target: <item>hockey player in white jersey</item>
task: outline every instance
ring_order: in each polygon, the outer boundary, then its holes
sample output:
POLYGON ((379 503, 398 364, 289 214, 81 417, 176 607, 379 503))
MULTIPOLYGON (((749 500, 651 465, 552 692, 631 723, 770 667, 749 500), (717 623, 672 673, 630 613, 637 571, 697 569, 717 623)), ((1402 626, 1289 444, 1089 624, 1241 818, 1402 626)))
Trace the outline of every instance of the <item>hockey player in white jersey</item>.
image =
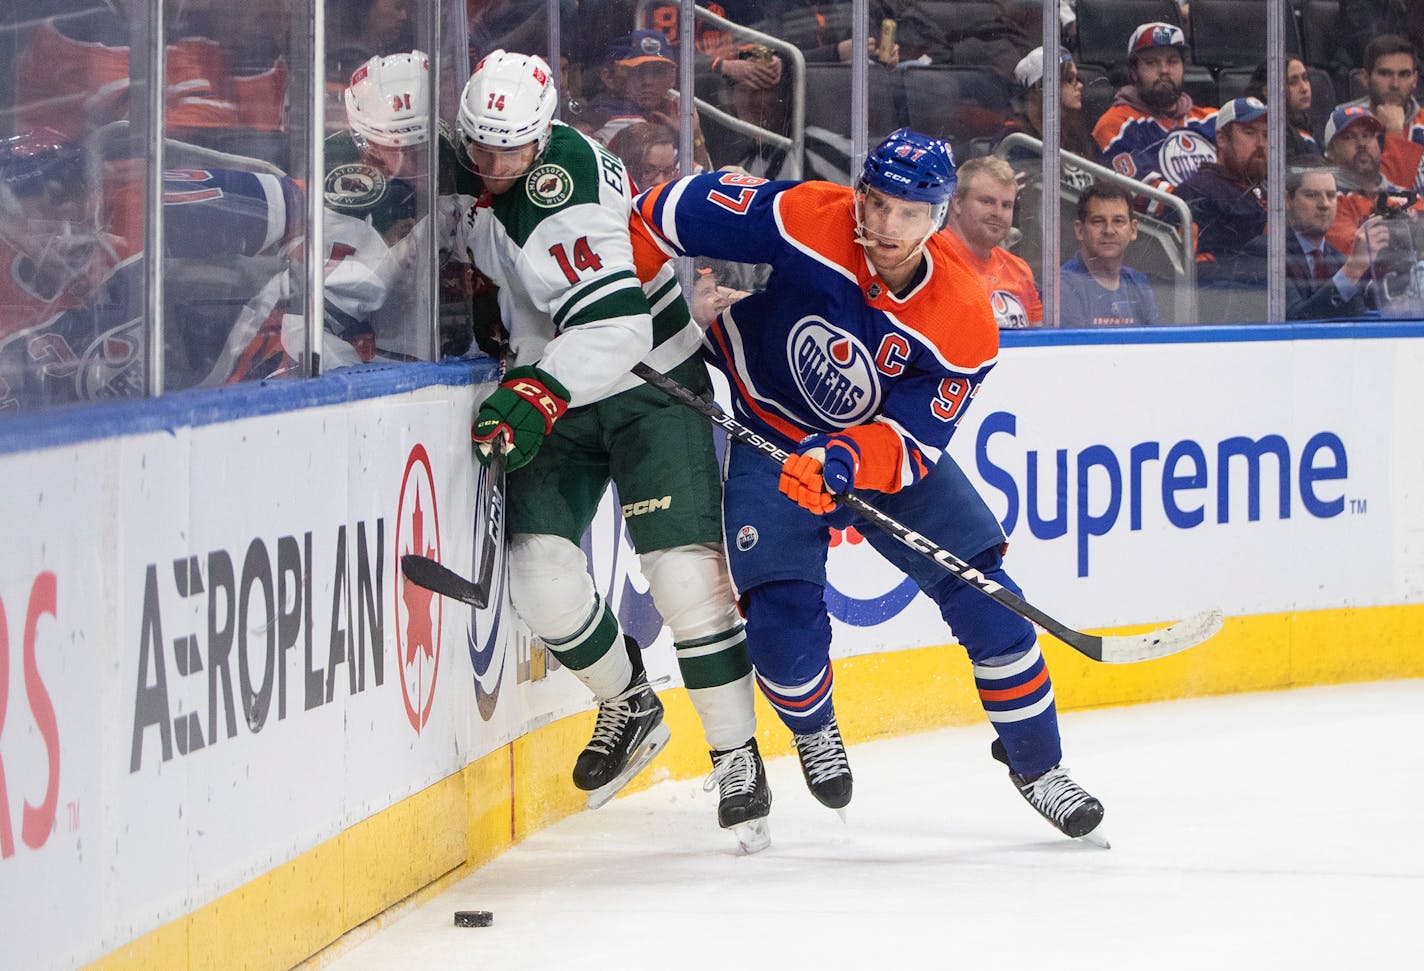
POLYGON ((668 738, 661 704, 648 682, 639 647, 622 636, 613 612, 594 587, 579 543, 611 478, 628 510, 627 525, 656 605, 673 636, 679 669, 704 728, 719 789, 718 824, 733 831, 748 852, 767 846, 770 795, 756 742, 751 668, 723 554, 718 466, 708 424, 628 373, 639 360, 709 395, 710 379, 698 355, 700 338, 669 265, 640 282, 628 233, 633 194, 622 161, 579 131, 552 120, 557 100, 551 69, 540 57, 495 50, 480 62, 462 93, 457 122, 463 159, 482 178, 486 191, 461 222, 470 261, 497 285, 501 318, 510 338, 507 379, 480 405, 471 435, 482 462, 502 439, 509 473, 509 566, 512 603, 526 623, 599 700, 593 737, 578 758, 572 776, 594 807, 606 801, 650 761, 668 738))

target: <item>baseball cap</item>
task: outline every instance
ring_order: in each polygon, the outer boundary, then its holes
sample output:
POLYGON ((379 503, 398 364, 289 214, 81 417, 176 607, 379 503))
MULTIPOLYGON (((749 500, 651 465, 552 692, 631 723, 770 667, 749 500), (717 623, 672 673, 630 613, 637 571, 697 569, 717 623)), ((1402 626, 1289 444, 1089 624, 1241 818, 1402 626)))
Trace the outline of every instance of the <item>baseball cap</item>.
POLYGON ((1332 112, 1325 127, 1324 137, 1327 147, 1338 133, 1351 126, 1362 122, 1368 124, 1377 132, 1384 132, 1384 126, 1369 109, 1360 105, 1347 104, 1336 107, 1332 112))
POLYGON ((1172 46, 1185 50, 1186 42, 1184 34, 1181 28, 1165 22, 1150 22, 1141 25, 1134 30, 1129 41, 1127 53, 1129 57, 1152 48, 1172 46))
POLYGON ((1231 123, 1246 123, 1267 115, 1267 107, 1265 103, 1254 97, 1241 97, 1232 100, 1221 106, 1217 114, 1216 121, 1217 132, 1231 123))
MULTIPOLYGON (((1017 81, 1024 89, 1028 89, 1041 82, 1043 75, 1043 47, 1038 47, 1031 51, 1020 60, 1015 68, 1014 75, 1017 81)), ((1064 51, 1060 51, 1060 64, 1071 63, 1073 59, 1071 53, 1064 51)))
POLYGON ((608 49, 608 59, 623 66, 632 67, 647 63, 659 62, 675 64, 675 50, 664 34, 656 30, 638 30, 612 41, 608 49))

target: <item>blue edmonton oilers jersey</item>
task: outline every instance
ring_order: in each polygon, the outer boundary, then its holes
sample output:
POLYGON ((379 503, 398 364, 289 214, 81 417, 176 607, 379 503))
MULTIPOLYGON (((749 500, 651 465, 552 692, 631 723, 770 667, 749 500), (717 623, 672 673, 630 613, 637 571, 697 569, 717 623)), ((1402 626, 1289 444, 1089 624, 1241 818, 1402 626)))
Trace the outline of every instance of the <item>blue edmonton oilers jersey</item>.
POLYGON ((851 188, 818 182, 773 182, 737 173, 709 173, 658 186, 640 196, 633 229, 644 258, 692 255, 773 266, 767 289, 742 299, 715 319, 706 336, 714 361, 729 376, 737 418, 754 430, 788 446, 812 434, 874 425, 875 448, 862 449, 862 462, 878 467, 870 477, 889 492, 919 480, 939 457, 983 378, 997 361, 998 330, 982 284, 935 234, 925 247, 926 273, 903 298, 887 291, 856 241, 851 188))

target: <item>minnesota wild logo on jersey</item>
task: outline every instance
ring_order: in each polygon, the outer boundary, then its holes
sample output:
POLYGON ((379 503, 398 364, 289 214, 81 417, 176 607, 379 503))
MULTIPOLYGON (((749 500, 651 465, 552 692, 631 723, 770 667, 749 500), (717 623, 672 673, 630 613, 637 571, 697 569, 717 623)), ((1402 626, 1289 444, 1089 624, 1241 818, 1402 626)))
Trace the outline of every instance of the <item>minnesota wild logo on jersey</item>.
POLYGON ((324 187, 325 197, 328 205, 340 211, 358 210, 364 213, 373 208, 386 192, 388 181, 384 173, 367 164, 356 162, 336 166, 328 172, 324 187))
POLYGON ((526 178, 526 187, 530 201, 543 208, 555 208, 567 201, 573 194, 574 185, 569 173, 559 165, 550 163, 537 166, 526 178))

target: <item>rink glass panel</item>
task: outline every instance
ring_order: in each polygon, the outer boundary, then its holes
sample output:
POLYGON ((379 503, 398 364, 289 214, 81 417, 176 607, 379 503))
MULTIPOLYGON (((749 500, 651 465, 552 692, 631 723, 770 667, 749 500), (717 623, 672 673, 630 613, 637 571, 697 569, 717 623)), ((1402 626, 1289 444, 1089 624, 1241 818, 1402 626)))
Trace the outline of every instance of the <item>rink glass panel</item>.
MULTIPOLYGON (((1094 172, 1068 163, 1046 186, 1032 145, 1001 149, 1006 124, 1023 115, 1027 93, 1014 76, 1018 61, 1044 38, 1041 4, 872 0, 835 4, 706 3, 704 9, 758 33, 738 33, 696 16, 689 31, 681 3, 624 2, 583 9, 534 0, 425 4, 404 0, 340 0, 317 10, 302 0, 258 0, 240 5, 170 0, 21 0, 0 19, 0 133, 7 139, 0 224, 5 260, 0 316, 0 414, 254 379, 297 378, 343 366, 421 360, 467 351, 460 331, 467 296, 424 230, 432 209, 430 147, 414 149, 393 218, 378 229, 366 274, 339 275, 344 234, 323 214, 322 275, 307 272, 311 188, 332 178, 314 149, 346 128, 342 89, 366 57, 416 49, 434 53, 434 116, 451 123, 471 64, 494 47, 557 55, 562 120, 586 128, 618 83, 610 45, 633 30, 660 30, 678 67, 666 105, 640 120, 676 130, 676 155, 643 152, 628 164, 646 180, 738 164, 758 174, 853 181, 866 149, 902 125, 950 140, 959 163, 992 151, 1009 157, 1019 176, 1019 198, 1006 248, 1028 262, 1042 290, 1050 275, 1063 299, 1058 267, 1077 252, 1076 204, 1094 172), (155 174, 159 165, 209 190, 196 173, 218 170, 261 174, 271 233, 252 238, 250 205, 238 218, 211 199, 188 199, 155 174), (764 62, 772 56, 783 60, 781 82, 749 91, 725 61, 764 62), (197 236, 174 213, 174 204, 210 206, 197 236), (1045 239, 1043 213, 1059 212, 1057 240, 1045 239), (154 234, 164 237, 160 269, 148 266, 154 234), (37 153, 46 145, 61 150, 52 170, 37 153), (162 63, 162 96, 151 94, 162 63), (776 149, 799 134, 794 153, 776 149), (852 49, 864 37, 875 51, 852 49)), ((1274 319, 1267 296, 1286 274, 1278 254, 1231 275, 1196 251, 1169 210, 1134 198, 1139 231, 1124 260, 1148 276, 1164 324, 1252 324, 1274 319)), ((1189 38, 1182 88, 1199 104, 1217 106, 1246 91, 1251 71, 1267 58, 1266 4, 1166 3, 1156 15, 1178 22, 1189 38), (1232 30, 1230 18, 1249 5, 1256 20, 1250 32, 1232 30)), ((1062 128, 1096 123, 1128 76, 1122 5, 1083 2, 1060 36, 1082 85, 1082 114, 1075 119, 1045 90, 1042 111, 1062 128)), ((1330 106, 1365 93, 1363 73, 1323 61, 1320 25, 1289 8, 1278 46, 1305 54, 1315 102, 1299 124, 1321 141, 1330 106)), ((1415 215, 1393 218, 1388 253, 1372 264, 1370 317, 1418 317, 1424 274, 1418 273, 1415 215)), ((709 268, 738 290, 758 286, 756 268, 709 268)), ((1044 327, 1090 326, 1046 310, 1044 327)), ((1285 240, 1285 212, 1270 225, 1285 240)), ((1284 195, 1266 178, 1262 196, 1284 195)), ((1251 244, 1269 254, 1270 237, 1251 244)))

